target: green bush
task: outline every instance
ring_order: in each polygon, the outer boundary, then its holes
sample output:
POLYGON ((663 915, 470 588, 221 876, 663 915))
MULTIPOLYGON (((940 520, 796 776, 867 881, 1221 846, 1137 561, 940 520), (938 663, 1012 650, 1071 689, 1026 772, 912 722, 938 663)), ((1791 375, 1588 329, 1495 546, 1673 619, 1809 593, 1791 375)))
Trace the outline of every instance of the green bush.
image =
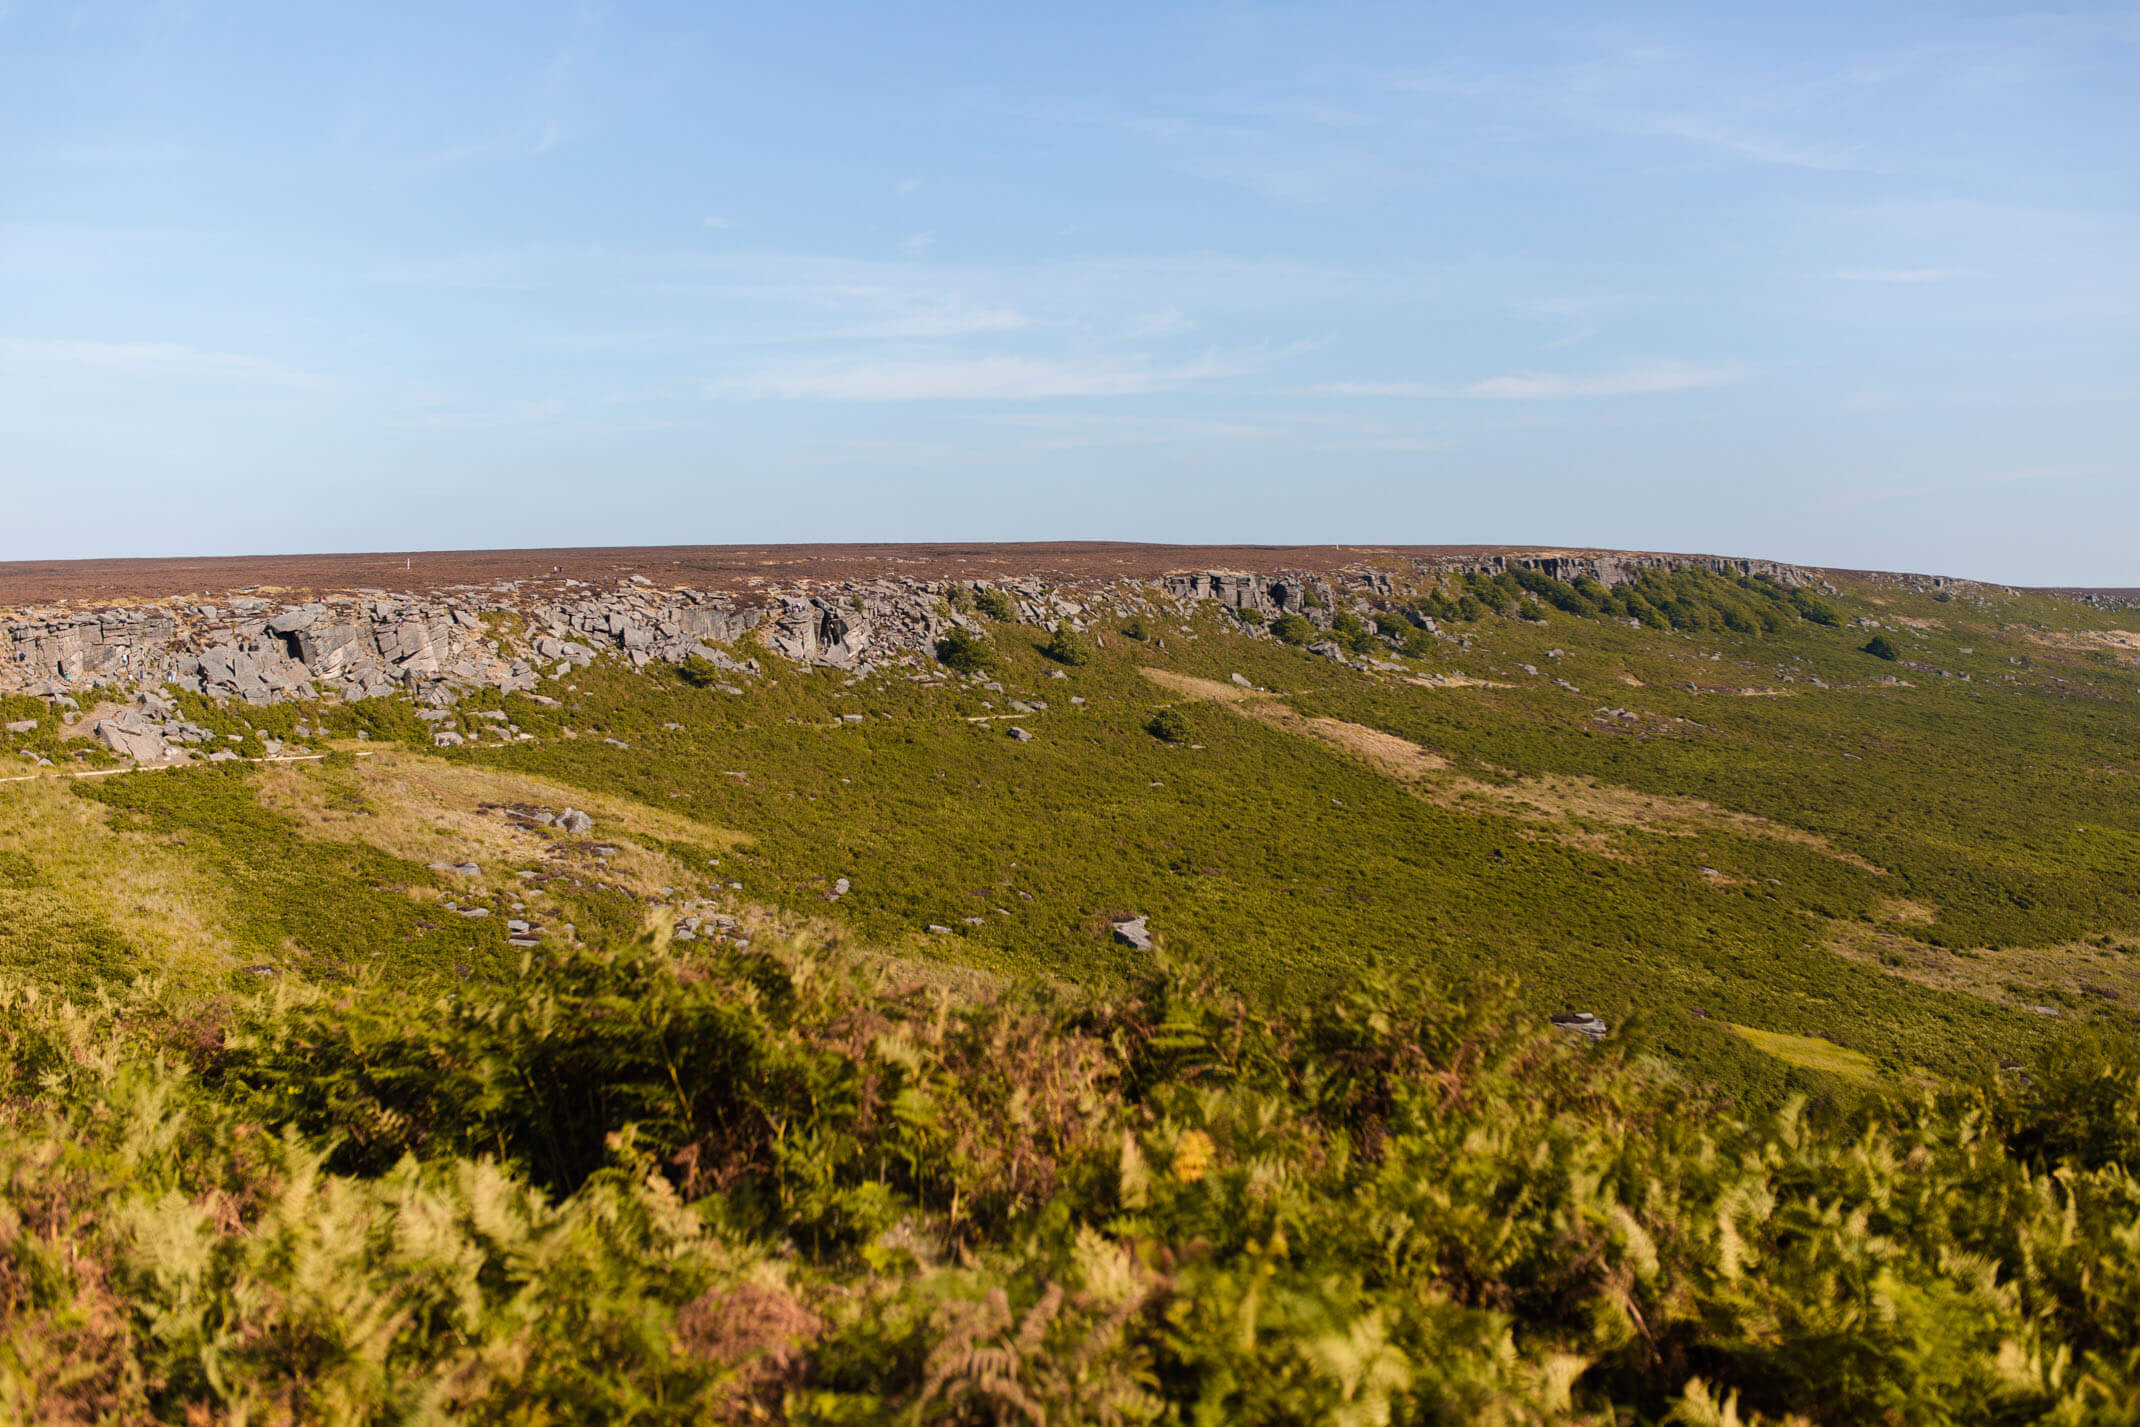
POLYGON ((1068 666, 1080 666, 1089 662, 1091 651, 1084 638, 1062 621, 1055 626, 1048 642, 1040 648, 1044 656, 1060 664, 1068 666))
POLYGON ((1374 636, 1366 623, 1350 610, 1340 610, 1333 618, 1331 633, 1340 645, 1355 655, 1364 655, 1374 649, 1374 636))
POLYGON ((1145 725, 1145 730, 1166 743, 1185 743, 1191 738, 1192 732, 1186 719, 1177 710, 1166 708, 1157 711, 1145 725))
POLYGON ((677 666, 678 673, 685 682, 695 688, 710 687, 722 681, 722 671, 711 661, 700 655, 694 653, 686 656, 677 666))
POLYGON ((1894 645, 1881 634, 1875 634, 1868 642, 1861 647, 1861 651, 1883 660, 1894 661, 1900 658, 1899 652, 1894 645))
POLYGON ((991 586, 976 585, 973 590, 973 604, 975 609, 992 620, 1000 622, 1011 622, 1017 618, 1017 606, 1015 600, 1007 593, 991 586))
POLYGON ((1788 594, 1788 602, 1805 619, 1815 624, 1826 627, 1838 627, 1841 623, 1841 617, 1834 607, 1802 589, 1795 589, 1788 594))
POLYGON ((983 638, 961 625, 951 625, 935 644, 935 654, 940 663, 958 673, 969 674, 983 672, 993 667, 994 653, 983 638))
POLYGON ((1242 606, 1235 609, 1234 613, 1241 623, 1252 627, 1259 628, 1264 626, 1267 618, 1261 610, 1251 606, 1242 606))
POLYGON ((1301 615, 1291 612, 1282 615, 1271 624, 1271 632, 1282 641, 1290 645, 1301 646, 1314 642, 1321 637, 1321 632, 1301 615))
POLYGON ((1150 639, 1150 632, 1143 617, 1131 617, 1121 627, 1120 632, 1127 638, 1141 642, 1150 639))

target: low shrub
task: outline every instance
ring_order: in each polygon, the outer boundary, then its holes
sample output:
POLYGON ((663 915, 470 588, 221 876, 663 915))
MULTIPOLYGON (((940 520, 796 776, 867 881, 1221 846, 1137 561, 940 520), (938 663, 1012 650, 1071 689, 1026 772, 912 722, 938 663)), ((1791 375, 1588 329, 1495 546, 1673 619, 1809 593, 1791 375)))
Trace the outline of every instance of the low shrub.
POLYGON ((1177 710, 1166 708, 1157 711, 1145 725, 1147 731, 1164 742, 1173 743, 1185 743, 1191 738, 1191 729, 1186 719, 1177 710))
POLYGON ((1055 627, 1048 642, 1041 647, 1041 653, 1054 662, 1073 667, 1087 664, 1092 654, 1084 638, 1065 623, 1059 622, 1055 627))
POLYGON ((1318 639, 1321 632, 1311 623, 1299 614, 1287 613, 1279 617, 1271 626, 1271 632, 1285 643, 1297 646, 1306 645, 1318 639))
POLYGON ((961 625, 952 625, 935 643, 935 654, 940 663, 956 672, 966 674, 984 672, 993 666, 994 654, 983 638, 961 625))

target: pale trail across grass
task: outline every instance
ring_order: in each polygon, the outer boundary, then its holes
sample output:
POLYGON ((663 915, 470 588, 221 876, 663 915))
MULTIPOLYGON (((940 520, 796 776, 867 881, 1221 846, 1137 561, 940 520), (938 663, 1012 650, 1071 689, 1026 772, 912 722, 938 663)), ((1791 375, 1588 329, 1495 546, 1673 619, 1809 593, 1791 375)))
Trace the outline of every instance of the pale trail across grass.
MULTIPOLYGON (((1420 796, 1451 809, 1497 813, 1546 822, 1571 821, 1603 824, 1671 835, 1691 835, 1704 826, 1721 828, 1745 836, 1801 845, 1865 872, 1884 876, 1881 868, 1811 832, 1693 798, 1654 794, 1584 778, 1553 774, 1517 776, 1504 785, 1455 774, 1445 757, 1387 732, 1331 718, 1307 718, 1284 703, 1281 696, 1150 667, 1140 667, 1145 677, 1188 698, 1222 704, 1241 714, 1280 729, 1324 742, 1409 787, 1420 796)), ((1591 839, 1572 831, 1561 835, 1587 844, 1591 839)))

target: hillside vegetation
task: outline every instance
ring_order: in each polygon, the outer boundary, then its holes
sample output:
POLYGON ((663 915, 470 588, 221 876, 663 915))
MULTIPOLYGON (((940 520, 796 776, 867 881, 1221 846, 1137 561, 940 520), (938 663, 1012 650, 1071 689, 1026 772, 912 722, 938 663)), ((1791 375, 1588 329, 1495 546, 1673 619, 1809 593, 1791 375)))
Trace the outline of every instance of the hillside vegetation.
POLYGON ((744 686, 606 659, 522 694, 464 696, 443 724, 472 740, 445 750, 403 701, 239 706, 183 695, 186 716, 248 758, 303 733, 324 759, 126 772, 52 725, 5 737, 60 766, 0 787, 1 1414, 32 1421, 1979 1422, 2140 1420, 2140 807, 2140 679, 2121 613, 2043 597, 1844 581, 1833 595, 1683 571, 1612 590, 1535 575, 1454 578, 1341 611, 1298 643, 1214 606, 1043 629, 986 589, 959 648, 865 676, 778 666, 744 686), (1577 1010, 1603 1018, 1596 1044, 1548 1020, 1577 1010), (1113 934, 1144 916, 1156 951, 1113 934), (493 721, 533 737, 485 745, 493 721))

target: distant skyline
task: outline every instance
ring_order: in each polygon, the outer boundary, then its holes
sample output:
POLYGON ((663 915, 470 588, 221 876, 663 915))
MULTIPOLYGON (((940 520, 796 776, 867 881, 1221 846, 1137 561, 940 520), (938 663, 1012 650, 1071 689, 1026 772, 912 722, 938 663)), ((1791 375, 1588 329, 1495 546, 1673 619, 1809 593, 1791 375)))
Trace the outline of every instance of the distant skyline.
POLYGON ((2023 10, 1990 5, 1598 6, 1008 7, 129 4, 0 0, 0 560, 370 550, 827 541, 1107 539, 1182 543, 1539 544, 1699 551, 2040 585, 2140 585, 2140 5, 2023 10))

